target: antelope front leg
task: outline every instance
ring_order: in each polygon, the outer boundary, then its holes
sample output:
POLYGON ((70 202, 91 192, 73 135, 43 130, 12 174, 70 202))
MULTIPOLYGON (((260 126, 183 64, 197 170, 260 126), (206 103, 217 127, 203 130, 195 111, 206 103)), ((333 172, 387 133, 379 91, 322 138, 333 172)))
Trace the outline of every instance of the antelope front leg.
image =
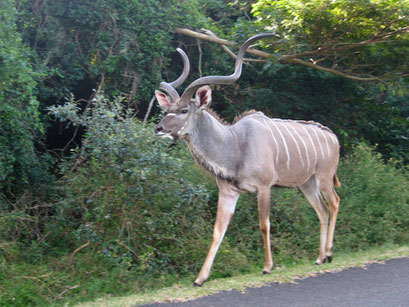
POLYGON ((219 188, 219 193, 218 206, 216 220, 214 228, 213 236, 213 240, 209 251, 205 261, 199 274, 197 278, 194 283, 195 286, 200 286, 206 281, 209 276, 210 271, 215 257, 218 249, 222 241, 227 228, 235 209, 236 204, 240 194, 230 188, 228 184, 221 181, 222 180, 217 180, 219 188))
POLYGON ((273 266, 270 243, 270 221, 269 217, 270 209, 270 187, 265 187, 267 188, 260 189, 257 196, 258 198, 258 205, 259 217, 260 229, 262 233, 263 237, 265 253, 265 260, 263 274, 267 274, 271 273, 271 270, 273 266))

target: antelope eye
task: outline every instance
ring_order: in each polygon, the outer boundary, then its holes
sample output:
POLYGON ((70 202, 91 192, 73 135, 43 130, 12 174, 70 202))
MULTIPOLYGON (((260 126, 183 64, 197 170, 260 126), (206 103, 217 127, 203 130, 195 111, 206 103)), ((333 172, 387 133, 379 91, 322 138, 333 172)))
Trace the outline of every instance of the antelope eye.
POLYGON ((181 114, 185 114, 188 113, 188 109, 182 109, 181 112, 181 114))

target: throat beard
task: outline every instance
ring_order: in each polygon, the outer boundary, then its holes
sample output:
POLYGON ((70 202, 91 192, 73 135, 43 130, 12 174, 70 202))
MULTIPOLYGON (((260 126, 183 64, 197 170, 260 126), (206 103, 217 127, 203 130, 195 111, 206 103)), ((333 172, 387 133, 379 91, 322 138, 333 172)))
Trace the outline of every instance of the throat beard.
POLYGON ((206 158, 206 155, 202 152, 194 145, 189 137, 185 137, 185 141, 192 155, 197 163, 214 176, 221 179, 225 180, 231 183, 236 186, 238 186, 239 182, 235 177, 229 174, 228 170, 224 166, 220 166, 206 158))

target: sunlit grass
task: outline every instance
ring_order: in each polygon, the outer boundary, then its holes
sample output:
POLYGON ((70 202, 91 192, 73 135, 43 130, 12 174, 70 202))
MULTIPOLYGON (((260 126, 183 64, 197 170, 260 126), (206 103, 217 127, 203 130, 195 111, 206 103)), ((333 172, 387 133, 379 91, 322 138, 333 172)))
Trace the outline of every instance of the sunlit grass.
POLYGON ((409 246, 398 246, 388 245, 357 252, 335 254, 334 261, 330 264, 327 263, 320 266, 315 266, 312 261, 285 267, 276 267, 270 275, 261 275, 261 266, 258 273, 255 271, 249 274, 220 279, 209 280, 201 288, 193 287, 193 281, 184 279, 174 286, 153 291, 145 292, 122 297, 115 297, 109 296, 101 298, 93 302, 82 303, 77 305, 82 307, 91 306, 134 306, 154 302, 174 301, 179 302, 190 300, 203 296, 210 295, 222 291, 234 290, 244 291, 249 287, 259 287, 267 283, 275 282, 282 283, 296 283, 298 279, 317 275, 328 272, 337 272, 349 268, 363 266, 369 263, 388 260, 389 259, 409 256, 409 246))

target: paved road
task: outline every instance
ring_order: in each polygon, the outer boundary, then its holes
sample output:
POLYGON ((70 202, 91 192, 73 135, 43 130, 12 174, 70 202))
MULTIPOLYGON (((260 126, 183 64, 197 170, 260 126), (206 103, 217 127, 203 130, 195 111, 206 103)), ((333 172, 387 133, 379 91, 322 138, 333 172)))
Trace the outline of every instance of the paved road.
POLYGON ((274 283, 258 288, 250 288, 243 294, 237 291, 224 291, 217 294, 182 303, 174 303, 152 304, 144 306, 157 307, 198 307, 261 306, 266 306, 270 307, 283 306, 287 307, 292 306, 315 306, 335 307, 357 306, 361 307, 374 306, 396 306, 409 307, 409 258, 399 258, 387 261, 383 264, 377 263, 368 265, 364 268, 353 268, 334 273, 327 273, 314 277, 309 277, 300 281, 296 284, 282 284, 274 283))

